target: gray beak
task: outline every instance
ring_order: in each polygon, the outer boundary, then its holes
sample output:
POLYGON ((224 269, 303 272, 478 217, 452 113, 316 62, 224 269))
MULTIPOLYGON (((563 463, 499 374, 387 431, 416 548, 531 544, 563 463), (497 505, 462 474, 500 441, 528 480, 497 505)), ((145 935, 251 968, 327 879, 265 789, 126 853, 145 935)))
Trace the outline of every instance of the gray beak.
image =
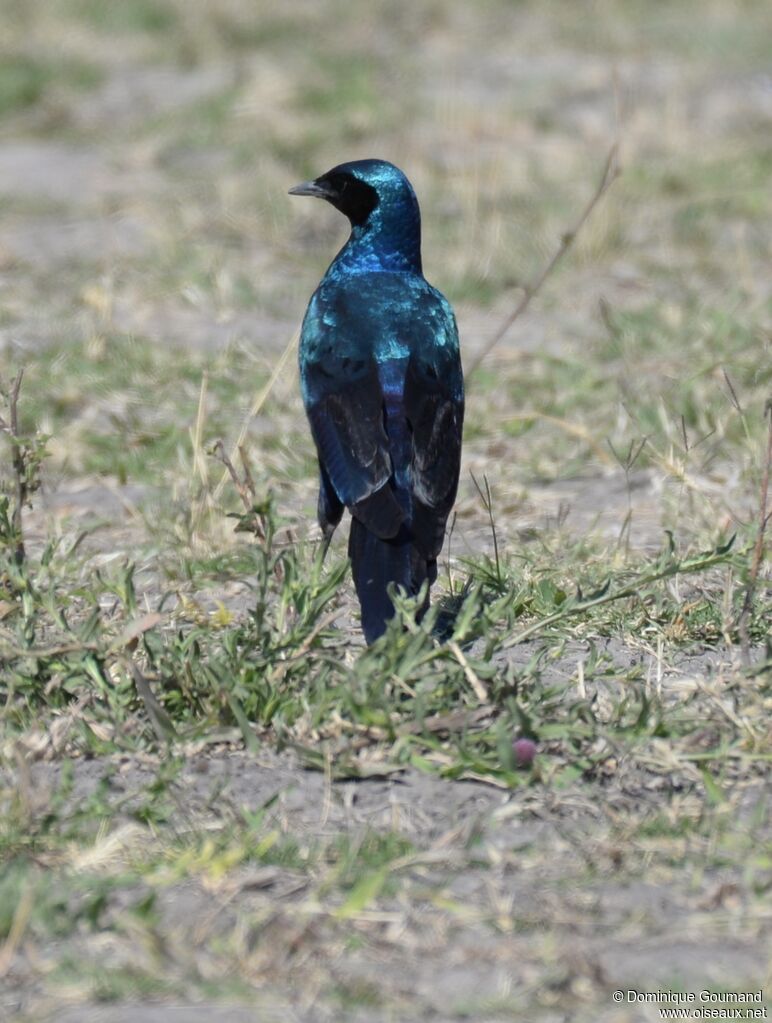
POLYGON ((295 186, 289 190, 288 194, 296 196, 309 196, 327 199, 333 198, 335 193, 329 186, 316 181, 308 181, 295 186))

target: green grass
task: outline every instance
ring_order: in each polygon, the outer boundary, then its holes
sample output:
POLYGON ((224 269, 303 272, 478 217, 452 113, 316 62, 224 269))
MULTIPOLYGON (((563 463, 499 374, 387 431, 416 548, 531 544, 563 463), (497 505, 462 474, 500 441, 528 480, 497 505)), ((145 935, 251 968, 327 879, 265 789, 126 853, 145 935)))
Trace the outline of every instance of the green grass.
POLYGON ((81 62, 42 59, 28 56, 3 54, 0 60, 0 117, 23 111, 38 104, 41 100, 53 96, 56 91, 64 89, 84 90, 92 88, 102 79, 101 71, 94 65, 81 62))
POLYGON ((207 379, 205 399, 212 408, 206 415, 206 434, 202 439, 204 446, 232 432, 238 415, 250 398, 246 384, 255 394, 267 380, 266 370, 243 349, 231 349, 219 356, 195 355, 181 363, 175 351, 146 339, 123 335, 109 334, 45 351, 26 372, 33 398, 26 412, 29 422, 43 422, 45 431, 55 437, 63 468, 70 473, 97 473, 141 483, 158 480, 160 472, 191 457, 191 431, 197 420, 203 376, 207 379))
POLYGON ((172 33, 179 24, 175 5, 157 0, 134 0, 129 4, 120 3, 116 0, 100 3, 95 0, 70 0, 69 7, 75 19, 84 21, 103 32, 131 33, 136 32, 159 33, 172 33))
MULTIPOLYGON (((640 669, 587 658, 584 678, 608 689, 602 711, 570 696, 576 681, 557 682, 549 668, 569 642, 592 645, 603 637, 642 635, 678 646, 735 642, 752 535, 699 554, 667 547, 649 564, 633 559, 609 573, 607 550, 582 551, 582 569, 565 571, 566 546, 552 565, 550 554, 473 562, 453 580, 453 613, 443 626, 438 602, 421 626, 410 625, 410 602, 385 639, 350 660, 347 634, 332 625, 346 567, 340 559, 323 569, 313 546, 277 543, 270 502, 259 509, 261 539, 218 564, 218 578, 241 578, 251 589, 250 611, 239 621, 226 611, 205 612, 199 603, 178 598, 176 612, 167 611, 168 590, 161 581, 156 612, 148 618, 138 605, 132 564, 96 571, 77 561, 67 544, 51 542, 38 561, 14 564, 11 526, 7 522, 1 642, 5 665, 6 723, 24 732, 46 707, 60 714, 76 700, 87 698, 103 727, 96 733, 82 720, 82 739, 91 750, 141 749, 145 744, 194 738, 225 724, 239 728, 248 747, 256 747, 258 734, 294 748, 314 766, 323 767, 327 755, 336 774, 360 774, 384 765, 416 764, 449 776, 485 776, 515 787, 536 778, 516 771, 510 742, 519 732, 561 743, 561 755, 553 760, 555 782, 595 769, 598 742, 604 750, 614 734, 627 737, 632 750, 653 736, 688 737, 695 724, 688 703, 675 709, 641 677, 640 669), (464 709, 459 730, 439 739, 425 722, 464 709), (673 600, 663 582, 678 577, 688 589, 699 578, 693 598, 673 600), (313 751, 306 735, 327 732, 334 719, 328 755, 313 751), (368 736, 373 755, 352 757, 352 736, 368 736), (506 661, 506 652, 521 645, 530 652, 527 666, 506 661), (154 684, 154 697, 137 681, 136 670, 154 684), (483 716, 474 714, 485 691, 483 716), (453 640, 450 647, 440 641, 443 632, 453 640)), ((212 577, 212 557, 169 571, 203 593, 212 577)), ((728 745, 741 749, 747 736, 722 724, 715 735, 714 756, 722 758, 728 745)), ((750 627, 753 638, 764 638, 764 609, 760 605, 750 627)))
MULTIPOLYGON (((444 913, 460 927, 471 917, 494 934, 511 927, 524 936, 555 925, 548 914, 526 917, 456 904, 444 891, 457 870, 497 870, 501 854, 476 844, 474 828, 450 855, 398 829, 348 830, 321 838, 286 828, 274 796, 255 811, 219 802, 215 784, 207 803, 191 807, 186 753, 201 743, 223 742, 259 758, 265 750, 291 751, 296 761, 331 780, 383 778, 410 768, 447 779, 477 779, 512 792, 569 803, 580 793, 658 792, 619 818, 605 840, 609 858, 569 872, 571 884, 584 891, 616 875, 645 882, 653 871, 679 873, 685 858, 698 877, 742 869, 744 883, 763 902, 769 889, 765 810, 761 804, 737 827, 735 794, 762 782, 772 757, 764 711, 769 698, 769 658, 723 678, 706 671, 661 685, 657 662, 743 644, 737 625, 746 588, 755 528, 742 526, 732 544, 717 532, 711 549, 667 542, 655 558, 600 541, 544 530, 535 544, 514 548, 500 539, 495 556, 468 557, 453 567, 442 599, 419 627, 407 601, 386 636, 369 650, 352 644, 344 601, 346 562, 336 553, 322 567, 314 543, 288 539, 265 490, 254 513, 231 520, 259 533, 237 542, 220 529, 235 495, 213 502, 211 477, 188 487, 190 532, 180 534, 155 521, 148 537, 158 578, 152 588, 139 593, 129 558, 102 565, 75 546, 76 534, 51 539, 19 566, 12 556, 14 533, 6 517, 0 559, 0 658, 5 750, 50 730, 72 755, 110 765, 87 793, 75 794, 76 761, 69 760, 49 790, 25 783, 0 789, 1 941, 68 942, 49 983, 95 1002, 138 998, 249 998, 267 965, 277 977, 313 932, 359 956, 369 947, 371 922, 385 913, 444 913), (203 933, 195 945, 163 916, 162 906, 191 892, 226 893, 254 870, 298 890, 288 919, 268 896, 227 919, 225 934, 203 933), (249 585, 246 610, 233 612, 209 598, 234 582, 249 585), (118 765, 130 757, 151 765, 141 783, 116 787, 118 765), (104 934, 127 951, 127 962, 103 968, 96 951, 104 934), (533 767, 518 767, 512 741, 524 735, 539 743, 533 767), (439 854, 440 873, 421 873, 439 854)), ((377 981, 334 980, 325 997, 346 1006, 390 1005, 377 981)), ((765 639, 770 606, 758 596, 747 635, 757 649, 765 639)), ((158 471, 182 471, 155 442, 158 471)), ((554 958, 545 945, 538 967, 552 977, 554 958)), ((144 350, 147 370, 159 376, 164 363, 144 350)), ((753 436, 737 432, 732 443, 754 449, 753 436)), ((527 855, 542 861, 538 842, 527 855)), ((642 330, 634 316, 624 329, 642 330)))

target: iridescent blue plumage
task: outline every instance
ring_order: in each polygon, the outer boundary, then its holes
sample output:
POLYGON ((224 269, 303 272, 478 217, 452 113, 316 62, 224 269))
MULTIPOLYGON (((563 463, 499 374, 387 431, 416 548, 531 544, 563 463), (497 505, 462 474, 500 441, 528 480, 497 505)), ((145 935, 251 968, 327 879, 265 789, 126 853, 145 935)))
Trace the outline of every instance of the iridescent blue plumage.
POLYGON ((302 394, 320 461, 319 523, 329 538, 347 506, 352 515, 349 551, 367 642, 382 634, 394 610, 386 588, 393 582, 413 595, 436 578, 436 563, 458 483, 463 415, 463 383, 456 323, 448 302, 423 278, 420 247, 420 214, 413 188, 399 169, 383 160, 366 160, 340 165, 314 181, 297 187, 291 193, 324 197, 349 217, 353 231, 312 296, 302 327, 299 358, 302 394))

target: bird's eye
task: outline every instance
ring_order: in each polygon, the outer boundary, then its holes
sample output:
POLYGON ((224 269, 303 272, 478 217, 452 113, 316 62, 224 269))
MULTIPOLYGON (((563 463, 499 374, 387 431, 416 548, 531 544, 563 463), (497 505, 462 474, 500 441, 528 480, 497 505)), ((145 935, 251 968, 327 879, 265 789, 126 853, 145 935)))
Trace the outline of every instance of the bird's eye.
POLYGON ((344 178, 341 183, 340 188, 339 190, 341 194, 345 191, 348 186, 349 182, 348 180, 344 178))

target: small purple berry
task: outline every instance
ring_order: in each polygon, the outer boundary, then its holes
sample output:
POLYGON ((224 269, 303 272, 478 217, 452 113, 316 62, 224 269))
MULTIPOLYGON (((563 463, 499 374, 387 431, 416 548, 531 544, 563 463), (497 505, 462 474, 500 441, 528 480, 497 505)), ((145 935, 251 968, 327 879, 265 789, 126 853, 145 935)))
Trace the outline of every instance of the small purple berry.
POLYGON ((534 759, 536 751, 536 744, 533 740, 526 738, 520 738, 513 741, 513 751, 516 765, 520 768, 525 768, 530 767, 534 759))

